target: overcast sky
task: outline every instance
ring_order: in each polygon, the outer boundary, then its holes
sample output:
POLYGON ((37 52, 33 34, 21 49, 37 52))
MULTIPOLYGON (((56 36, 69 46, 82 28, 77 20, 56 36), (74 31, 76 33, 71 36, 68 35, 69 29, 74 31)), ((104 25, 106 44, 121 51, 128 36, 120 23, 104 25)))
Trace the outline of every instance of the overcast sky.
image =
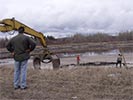
MULTIPOLYGON (((133 30, 133 0, 0 0, 0 19, 10 18, 15 17, 15 19, 35 29, 44 33, 46 32, 51 35, 50 32, 54 32, 56 35, 57 33, 55 32, 61 32, 61 36, 73 33, 81 32, 84 33, 102 32, 111 33, 125 31, 130 30, 128 31, 133 30)), ((58 34, 60 37, 59 33, 58 34)))

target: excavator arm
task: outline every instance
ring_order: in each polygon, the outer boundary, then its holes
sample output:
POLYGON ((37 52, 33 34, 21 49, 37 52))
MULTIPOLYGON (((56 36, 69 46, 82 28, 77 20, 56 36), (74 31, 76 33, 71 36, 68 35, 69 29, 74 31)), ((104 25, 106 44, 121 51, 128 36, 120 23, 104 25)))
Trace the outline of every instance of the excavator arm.
POLYGON ((13 18, 11 19, 5 19, 1 21, 0 22, 0 31, 3 32, 8 32, 13 30, 17 30, 16 31, 20 28, 18 27, 24 27, 25 28, 25 32, 24 33, 38 38, 39 39, 41 44, 42 44, 43 47, 46 47, 46 41, 45 37, 41 32, 37 32, 37 31, 25 25, 18 21, 13 18))
POLYGON ((5 19, 1 21, 0 22, 0 31, 3 32, 7 32, 15 30, 16 32, 20 27, 24 27, 25 30, 24 33, 35 37, 39 39, 41 44, 44 48, 44 51, 40 53, 37 53, 34 58, 33 63, 34 67, 40 68, 40 64, 42 64, 39 62, 47 63, 51 62, 51 60, 53 64, 53 68, 54 66, 58 67, 60 65, 60 61, 58 57, 55 57, 55 54, 54 57, 52 57, 48 49, 47 48, 45 36, 40 32, 38 32, 35 30, 29 27, 18 21, 13 18, 11 19, 5 19), (45 60, 49 60, 47 61, 45 62, 45 60))

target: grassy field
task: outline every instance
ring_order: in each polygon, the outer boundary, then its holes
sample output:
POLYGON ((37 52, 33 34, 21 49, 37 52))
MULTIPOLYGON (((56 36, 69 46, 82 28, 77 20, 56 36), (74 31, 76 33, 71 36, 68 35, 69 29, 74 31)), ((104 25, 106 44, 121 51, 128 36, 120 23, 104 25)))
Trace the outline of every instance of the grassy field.
POLYGON ((123 68, 124 69, 114 68, 102 68, 104 67, 98 68, 92 68, 88 67, 80 68, 66 69, 66 68, 58 70, 47 70, 49 69, 42 70, 38 70, 28 69, 28 76, 27 80, 29 88, 26 90, 14 90, 12 80, 13 82, 13 68, 1 67, 0 68, 0 100, 133 100, 133 69, 127 70, 123 68))

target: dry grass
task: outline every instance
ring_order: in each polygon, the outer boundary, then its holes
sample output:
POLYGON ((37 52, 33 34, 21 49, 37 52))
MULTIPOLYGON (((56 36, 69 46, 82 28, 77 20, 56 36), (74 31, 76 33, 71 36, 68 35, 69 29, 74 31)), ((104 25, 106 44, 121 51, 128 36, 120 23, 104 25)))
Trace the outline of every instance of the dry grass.
POLYGON ((28 72, 28 80, 27 78, 29 89, 25 90, 14 90, 12 81, 13 79, 13 70, 12 68, 0 67, 0 100, 133 100, 133 69, 128 70, 124 69, 108 68, 83 68, 65 69, 55 70, 57 71, 49 70, 37 70, 29 69, 28 72))

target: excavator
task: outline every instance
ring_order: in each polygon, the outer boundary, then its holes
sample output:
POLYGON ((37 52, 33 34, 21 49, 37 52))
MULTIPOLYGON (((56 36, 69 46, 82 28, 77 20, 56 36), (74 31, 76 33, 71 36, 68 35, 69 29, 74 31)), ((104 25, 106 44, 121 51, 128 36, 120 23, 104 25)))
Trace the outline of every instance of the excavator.
POLYGON ((14 19, 16 18, 13 18, 9 19, 4 19, 0 21, 0 32, 4 32, 2 33, 6 32, 15 31, 19 31, 17 30, 21 27, 24 27, 25 29, 24 33, 28 35, 32 36, 38 39, 40 42, 43 48, 44 49, 34 54, 33 61, 33 65, 35 69, 39 69, 41 68, 40 65, 41 67, 41 62, 44 63, 52 63, 53 67, 53 69, 55 69, 59 68, 60 64, 60 60, 58 56, 54 54, 53 54, 49 51, 47 47, 45 35, 44 37, 43 33, 37 31, 22 23, 16 20, 14 19))

